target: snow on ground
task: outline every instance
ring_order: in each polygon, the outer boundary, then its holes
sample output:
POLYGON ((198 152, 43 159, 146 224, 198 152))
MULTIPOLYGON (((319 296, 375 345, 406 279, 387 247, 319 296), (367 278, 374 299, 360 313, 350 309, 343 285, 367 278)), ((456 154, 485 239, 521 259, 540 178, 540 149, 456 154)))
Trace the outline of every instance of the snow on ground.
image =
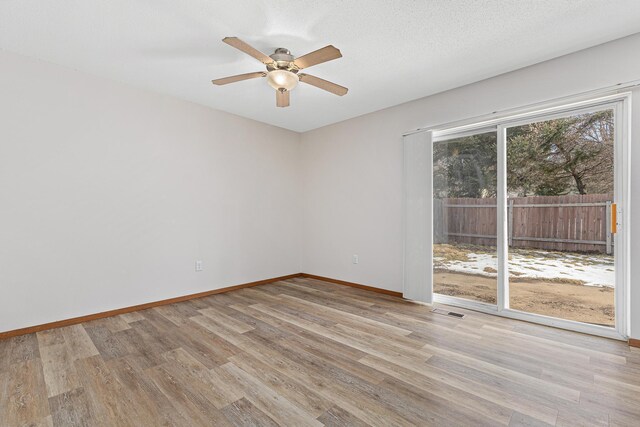
MULTIPOLYGON (((614 287, 614 273, 613 256, 562 252, 554 252, 538 250, 524 250, 514 249, 509 252, 509 274, 520 278, 577 280, 585 285, 592 286, 614 287)), ((434 260, 438 268, 469 274, 477 274, 492 277, 497 277, 497 255, 490 253, 470 249, 465 253, 467 260, 451 259, 435 255, 434 260)))

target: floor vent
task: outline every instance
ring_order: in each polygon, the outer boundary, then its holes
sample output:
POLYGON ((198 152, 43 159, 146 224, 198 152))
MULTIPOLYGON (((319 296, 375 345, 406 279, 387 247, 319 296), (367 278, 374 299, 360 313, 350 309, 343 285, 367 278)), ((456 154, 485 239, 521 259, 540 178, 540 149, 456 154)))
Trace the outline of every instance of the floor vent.
POLYGON ((439 314, 450 316, 458 318, 464 318, 465 316, 464 314, 453 312, 446 310, 438 308, 434 308, 433 310, 432 308, 432 312, 439 314))

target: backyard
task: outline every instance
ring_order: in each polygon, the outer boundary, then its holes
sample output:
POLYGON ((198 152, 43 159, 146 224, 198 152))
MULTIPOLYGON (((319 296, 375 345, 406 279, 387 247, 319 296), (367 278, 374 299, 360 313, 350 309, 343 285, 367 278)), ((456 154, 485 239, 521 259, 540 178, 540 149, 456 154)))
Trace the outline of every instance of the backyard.
MULTIPOLYGON (((610 326, 614 325, 614 256, 605 254, 593 253, 565 252, 525 248, 510 248, 509 257, 510 308, 533 313, 590 323, 610 326)), ((459 243, 449 244, 434 244, 434 292, 492 304, 496 304, 497 286, 497 256, 495 247, 459 243)))

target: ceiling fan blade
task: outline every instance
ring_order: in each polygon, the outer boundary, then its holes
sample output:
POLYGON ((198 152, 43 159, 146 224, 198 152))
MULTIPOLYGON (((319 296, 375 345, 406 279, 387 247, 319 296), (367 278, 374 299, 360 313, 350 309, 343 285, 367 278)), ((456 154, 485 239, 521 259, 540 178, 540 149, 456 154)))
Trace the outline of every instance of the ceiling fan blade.
POLYGON ((317 87, 324 90, 340 96, 344 95, 348 92, 348 88, 344 87, 320 78, 306 74, 302 73, 298 75, 300 81, 317 87))
POLYGON ((276 90, 276 103, 277 107, 288 107, 290 104, 290 92, 286 90, 276 90))
POLYGON ((297 58, 294 60, 294 64, 300 69, 306 68, 322 63, 342 57, 340 50, 331 45, 325 47, 312 52, 297 58))
POLYGON ((272 58, 254 48, 245 42, 236 37, 225 37, 222 41, 235 48, 240 50, 245 53, 255 58, 265 64, 269 64, 274 62, 272 58))
POLYGON ((267 73, 265 72, 251 72, 253 73, 248 73, 212 80, 212 83, 216 85, 224 85, 240 81, 261 77, 265 77, 267 73))

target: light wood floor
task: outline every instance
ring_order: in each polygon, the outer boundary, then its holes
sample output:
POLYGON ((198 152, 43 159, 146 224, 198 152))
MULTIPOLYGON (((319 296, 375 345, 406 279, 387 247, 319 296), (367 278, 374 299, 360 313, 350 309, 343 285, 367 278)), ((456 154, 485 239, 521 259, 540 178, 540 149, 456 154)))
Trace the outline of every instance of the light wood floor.
POLYGON ((546 425, 640 425, 640 352, 618 342, 470 312, 464 320, 431 313, 429 308, 385 295, 307 279, 295 279, 0 341, 0 426, 45 425, 132 426, 319 425, 441 425, 445 426, 546 425))

